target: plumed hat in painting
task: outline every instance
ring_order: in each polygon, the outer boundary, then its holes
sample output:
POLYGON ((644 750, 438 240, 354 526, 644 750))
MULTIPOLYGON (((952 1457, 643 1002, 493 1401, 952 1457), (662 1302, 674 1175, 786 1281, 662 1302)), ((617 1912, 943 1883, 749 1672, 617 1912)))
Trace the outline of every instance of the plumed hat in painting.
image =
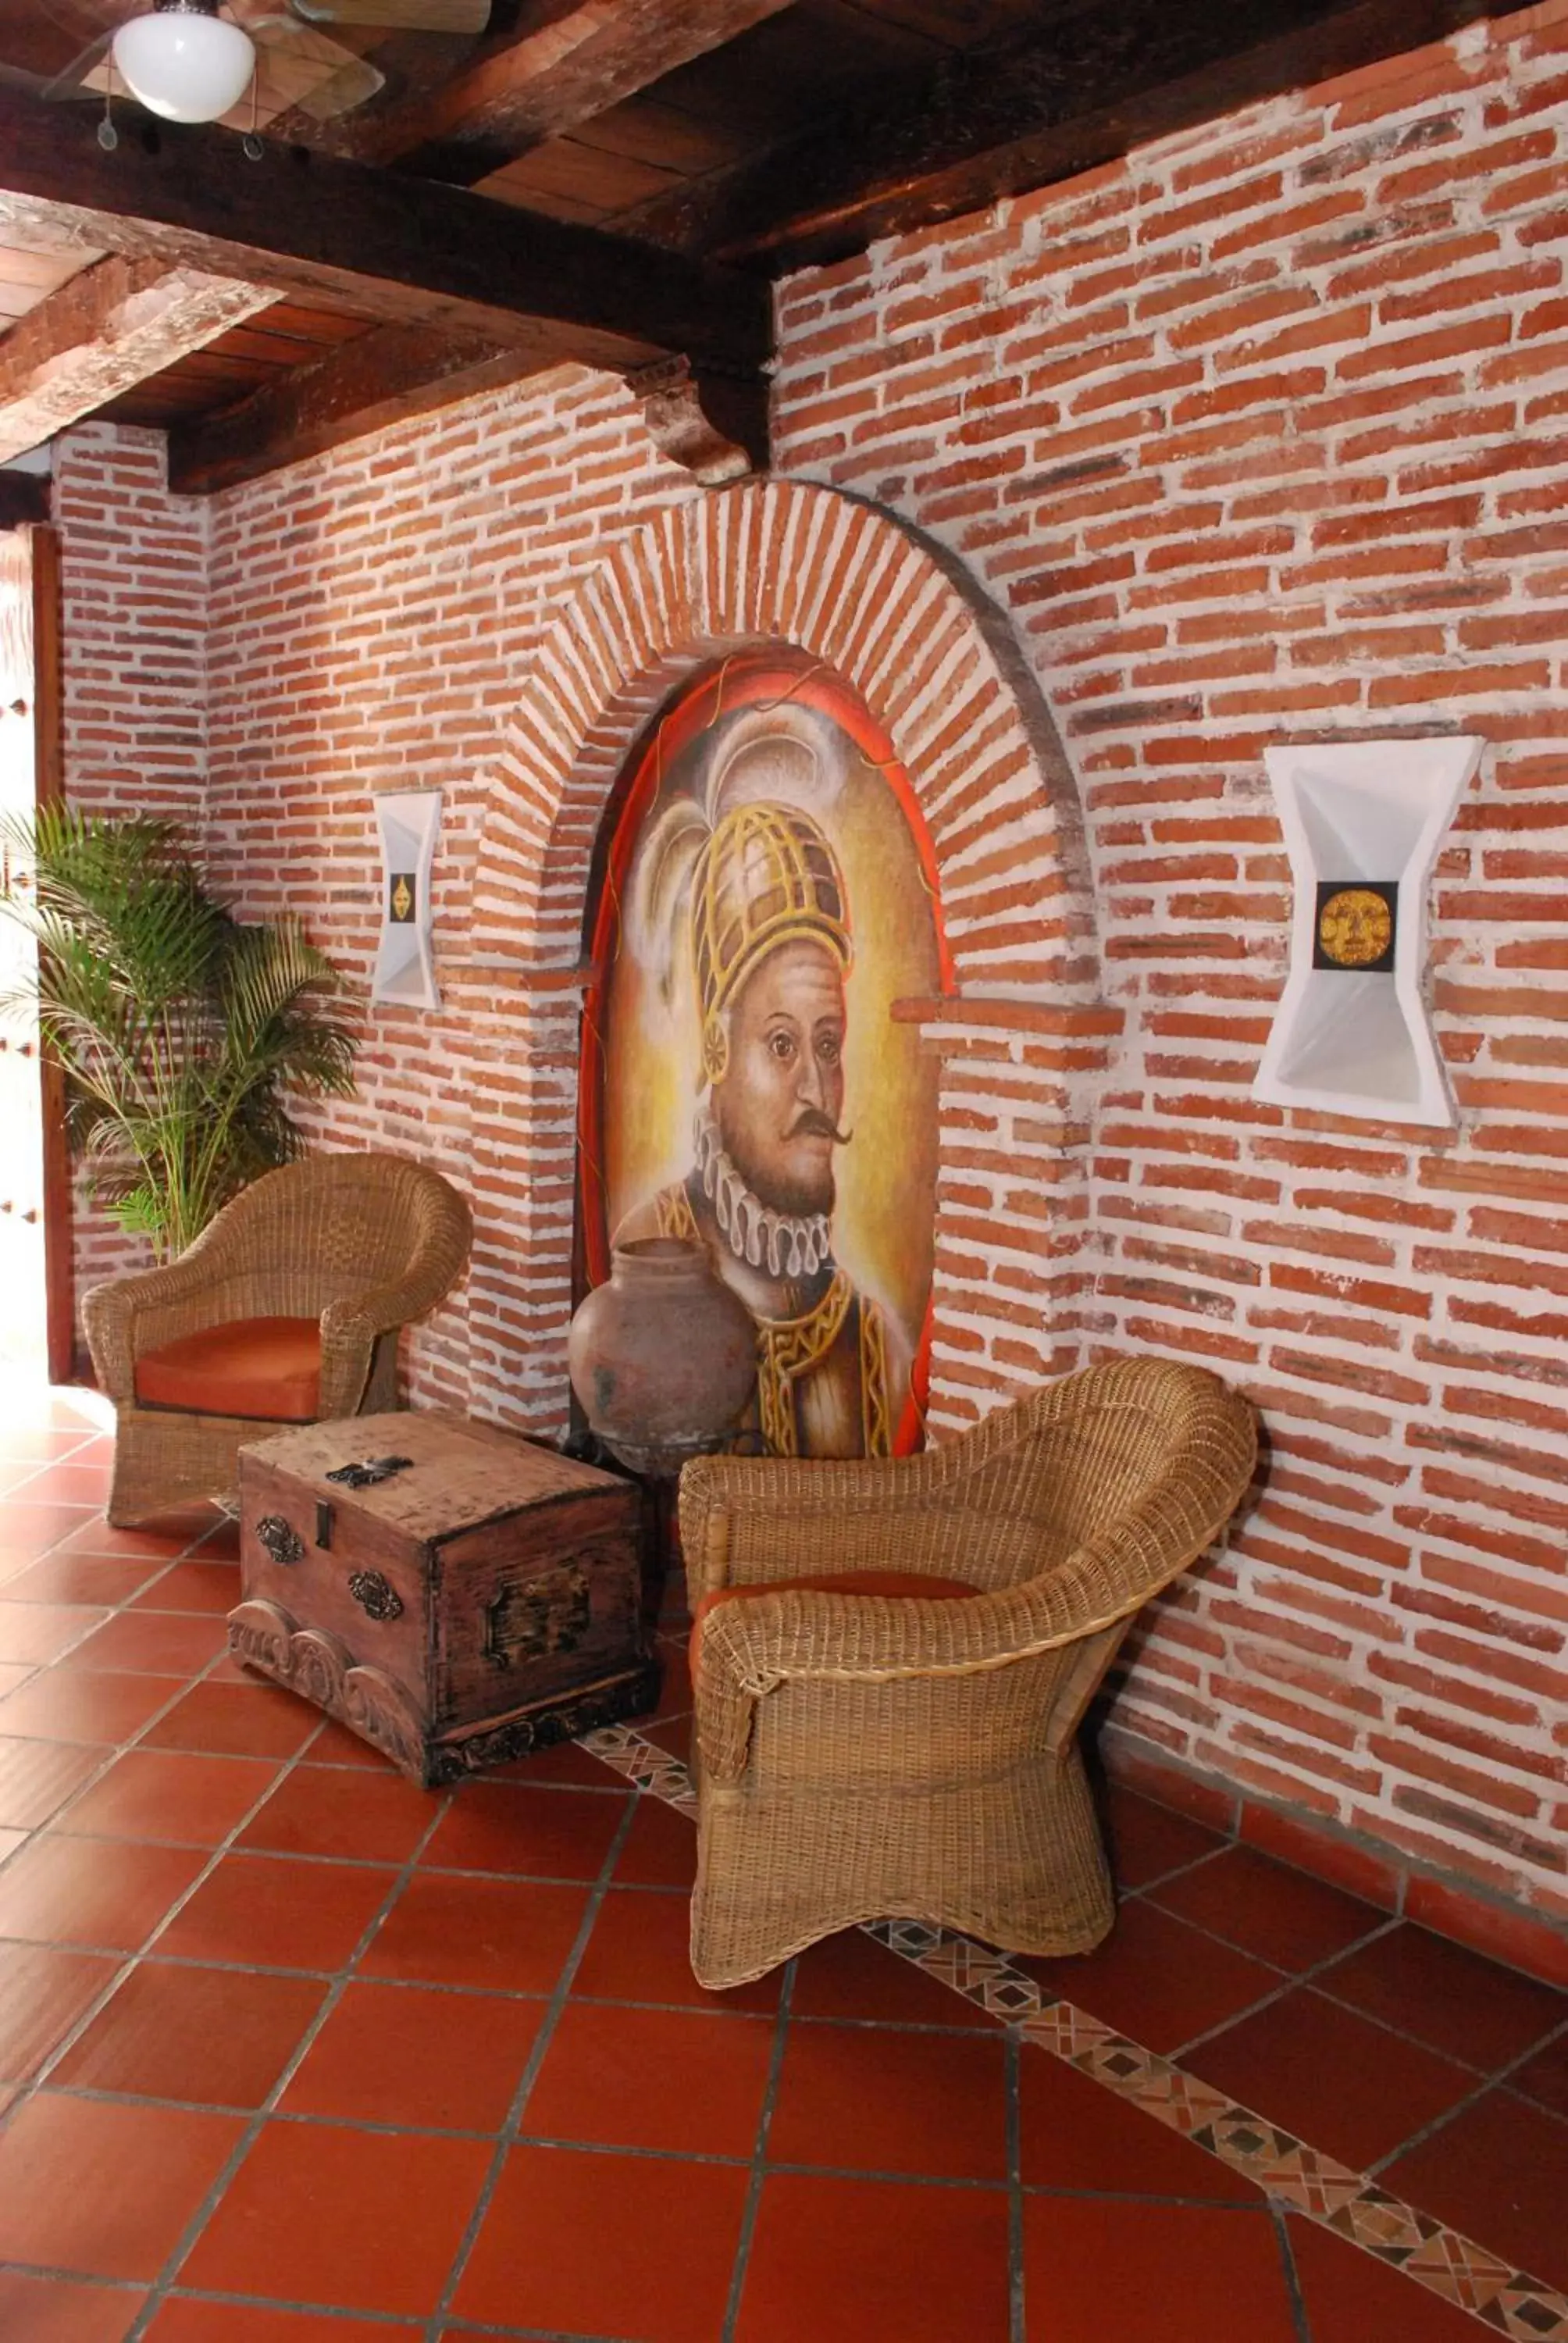
POLYGON ((825 769, 823 729, 811 710, 778 705, 750 709, 733 722, 713 759, 701 808, 689 799, 678 801, 659 823, 645 864, 638 918, 645 943, 668 954, 682 897, 689 900, 691 967, 701 1024, 702 1077, 710 1083, 722 1080, 728 1062, 727 1010, 754 970, 776 949, 799 939, 821 942, 847 970, 853 954, 845 884, 837 855, 814 810, 837 794, 838 778, 825 769))

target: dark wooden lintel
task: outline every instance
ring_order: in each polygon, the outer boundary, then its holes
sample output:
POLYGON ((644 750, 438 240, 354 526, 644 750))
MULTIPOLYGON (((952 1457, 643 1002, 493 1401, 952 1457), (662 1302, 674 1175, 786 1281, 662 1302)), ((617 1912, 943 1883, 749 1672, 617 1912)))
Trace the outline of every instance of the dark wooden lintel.
POLYGON ((670 249, 782 271, 846 256, 887 235, 912 231, 1123 156, 1134 146, 1260 100, 1432 42, 1495 10, 1483 0, 1100 0, 1000 46, 968 51, 922 79, 906 79, 866 106, 836 111, 811 133, 747 162, 659 196, 618 217, 617 227, 670 249))
POLYGON ((232 131, 220 126, 128 127, 112 153, 98 146, 93 117, 0 83, 0 236, 48 230, 64 238, 325 300, 395 324, 438 327, 583 362, 623 368, 673 350, 747 370, 764 362, 772 343, 768 289, 751 279, 455 188, 410 180, 360 164, 265 142, 260 160, 246 160, 232 131))

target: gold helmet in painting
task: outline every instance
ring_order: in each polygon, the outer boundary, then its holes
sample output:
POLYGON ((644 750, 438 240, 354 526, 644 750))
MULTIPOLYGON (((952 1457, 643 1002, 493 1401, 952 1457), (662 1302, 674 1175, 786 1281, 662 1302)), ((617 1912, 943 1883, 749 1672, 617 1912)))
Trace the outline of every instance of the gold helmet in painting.
POLYGON ((843 875, 829 839, 809 814, 790 804, 746 801, 725 815, 705 839, 693 871, 690 903, 693 962, 701 1016, 703 1071, 709 1083, 722 1080, 729 1061, 725 1011, 758 964, 780 945, 801 938, 822 941, 848 970, 852 950, 843 875))

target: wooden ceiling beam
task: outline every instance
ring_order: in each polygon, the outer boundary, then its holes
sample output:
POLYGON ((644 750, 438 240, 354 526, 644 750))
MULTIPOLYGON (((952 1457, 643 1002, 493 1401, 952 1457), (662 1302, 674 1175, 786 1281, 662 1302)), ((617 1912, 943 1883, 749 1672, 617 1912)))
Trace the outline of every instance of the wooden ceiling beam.
POLYGON ((279 376, 229 407, 173 426, 168 439, 169 484, 178 493, 204 494, 239 484, 347 443, 371 431, 427 414, 462 397, 505 386, 537 371, 532 358, 515 348, 417 327, 386 326, 279 376))
POLYGON ((265 142, 259 161, 248 161, 234 134, 222 126, 127 126, 114 151, 102 149, 86 110, 56 106, 0 83, 0 241, 41 235, 253 284, 273 294, 301 295, 391 324, 433 327, 534 351, 541 366, 571 358, 619 369, 679 352, 722 368, 753 372, 771 350, 771 306, 767 287, 755 279, 435 183, 415 182, 359 163, 265 142))
POLYGON ((753 25, 793 5, 793 0, 578 0, 543 25, 534 19, 500 46, 491 45, 447 84, 397 106, 359 110, 312 142, 362 160, 392 163, 416 175, 459 186, 472 186, 547 137, 559 135, 647 88, 678 66, 727 44, 753 25))
POLYGON ((1103 0, 1014 40, 949 59, 934 75, 883 90, 872 106, 836 112, 811 133, 739 166, 662 195, 618 216, 616 228, 664 247, 739 265, 764 263, 776 273, 847 256, 882 236, 916 230, 1119 158, 1136 145, 1440 38, 1498 8, 1484 0, 1103 0))
POLYGON ((78 273, 15 323, 0 341, 0 462, 23 453, 272 304, 276 296, 264 287, 163 263, 109 256, 78 273))

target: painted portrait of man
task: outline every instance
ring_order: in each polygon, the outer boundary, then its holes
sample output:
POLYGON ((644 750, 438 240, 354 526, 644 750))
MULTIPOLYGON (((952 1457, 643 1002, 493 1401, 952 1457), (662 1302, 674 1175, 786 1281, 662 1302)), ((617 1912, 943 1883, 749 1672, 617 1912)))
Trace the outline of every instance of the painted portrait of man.
POLYGON ((930 984, 930 953, 900 935, 900 902, 930 943, 930 896, 910 880, 895 835, 904 818, 884 776, 825 710, 799 699, 742 706, 731 674, 729 708, 660 771, 625 862, 603 1001, 591 1006, 602 1121, 585 1151, 586 1169, 601 1171, 603 1227, 613 1244, 657 1235, 695 1242, 750 1312, 757 1330, 757 1390, 739 1437, 772 1455, 829 1458, 893 1454, 919 1441, 919 1366, 930 1281, 932 1150, 917 1122, 935 1120, 928 1074, 890 1018, 890 992, 930 984), (867 920, 857 918, 851 856, 867 898, 867 920), (889 1186, 900 1139, 905 1177, 889 1186), (662 1155, 668 1175, 646 1176, 662 1155))

